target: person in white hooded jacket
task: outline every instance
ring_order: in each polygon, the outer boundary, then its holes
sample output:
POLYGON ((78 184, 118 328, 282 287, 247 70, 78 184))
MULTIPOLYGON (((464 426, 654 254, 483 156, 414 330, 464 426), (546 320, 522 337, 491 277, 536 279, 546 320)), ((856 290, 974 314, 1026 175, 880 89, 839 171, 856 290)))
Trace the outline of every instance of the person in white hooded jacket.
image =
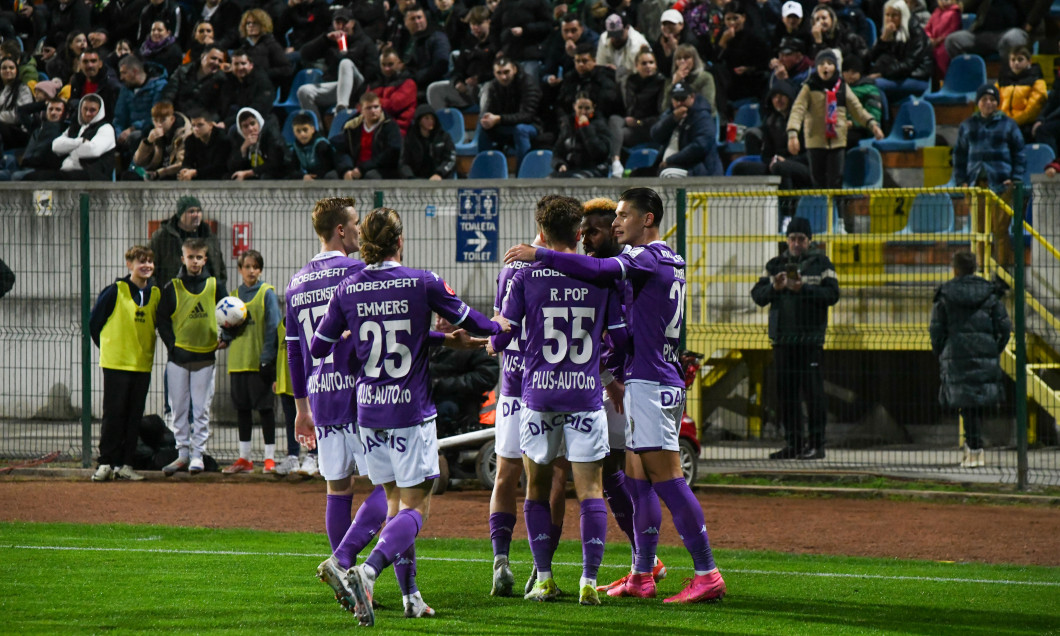
POLYGON ((62 161, 61 168, 57 170, 38 170, 26 176, 25 180, 105 181, 110 180, 114 169, 115 135, 113 127, 105 121, 106 114, 102 99, 97 94, 88 94, 81 99, 77 118, 62 135, 58 136, 52 143, 52 150, 62 161))
POLYGON ((237 125, 229 135, 231 143, 231 150, 228 161, 228 169, 233 180, 262 179, 282 179, 290 169, 282 136, 275 125, 266 122, 258 111, 250 107, 239 109, 236 119, 237 125))

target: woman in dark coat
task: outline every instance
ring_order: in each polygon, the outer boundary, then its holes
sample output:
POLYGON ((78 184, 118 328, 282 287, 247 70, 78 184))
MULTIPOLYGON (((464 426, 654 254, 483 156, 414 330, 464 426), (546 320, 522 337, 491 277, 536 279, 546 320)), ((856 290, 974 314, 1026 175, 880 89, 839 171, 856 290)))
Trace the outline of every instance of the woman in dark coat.
POLYGON ((172 73, 181 65, 183 54, 172 33, 163 21, 159 20, 152 23, 150 33, 139 49, 140 57, 143 62, 151 62, 165 68, 167 75, 172 73))
POLYGON ((1000 283, 992 283, 976 275, 976 257, 969 251, 960 251, 953 256, 954 278, 940 286, 935 295, 930 325, 930 335, 933 351, 939 360, 941 384, 939 398, 943 406, 959 409, 964 422, 965 439, 963 467, 980 467, 985 465, 981 429, 984 411, 997 406, 1003 395, 1001 383, 1003 375, 998 359, 1006 346, 1013 328, 1001 299, 1007 289, 1000 283))
POLYGON ((868 77, 874 80, 877 87, 886 94, 890 103, 896 103, 911 95, 921 95, 929 88, 934 68, 933 52, 926 34, 911 16, 906 0, 889 0, 884 7, 882 31, 869 56, 870 71, 868 77))
POLYGON ((251 9, 243 14, 239 25, 240 37, 236 48, 244 48, 256 68, 266 71, 271 83, 277 87, 288 86, 293 76, 294 71, 292 63, 285 53, 284 48, 273 35, 273 23, 268 13, 261 9, 251 9))
POLYGON ((869 52, 869 48, 861 36, 849 30, 846 25, 838 21, 835 11, 830 6, 821 4, 814 9, 811 18, 811 50, 808 57, 815 58, 822 49, 839 49, 843 60, 852 57, 866 58, 869 52))
POLYGON ((595 117, 595 105, 587 93, 583 92, 577 95, 574 102, 573 115, 564 121, 556 144, 553 149, 551 178, 595 178, 608 176, 608 161, 610 152, 611 138, 605 119, 595 117))

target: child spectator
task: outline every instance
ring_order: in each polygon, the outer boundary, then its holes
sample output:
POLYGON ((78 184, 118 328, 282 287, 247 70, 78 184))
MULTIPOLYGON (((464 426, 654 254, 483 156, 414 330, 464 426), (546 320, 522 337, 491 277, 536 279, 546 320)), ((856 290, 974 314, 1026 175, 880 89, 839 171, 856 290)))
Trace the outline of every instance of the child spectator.
POLYGON ((185 144, 191 133, 192 128, 187 118, 181 113, 175 112, 172 103, 161 101, 151 107, 151 119, 153 126, 141 141, 133 157, 132 170, 123 174, 121 179, 175 180, 182 168, 185 152, 185 144))
POLYGON ((215 277, 209 276, 205 267, 208 257, 208 244, 205 239, 191 238, 183 242, 181 258, 183 264, 175 278, 165 284, 157 312, 157 330, 168 352, 166 379, 169 406, 172 419, 170 424, 176 439, 178 457, 162 468, 166 477, 182 470, 197 473, 204 471, 204 456, 209 435, 209 409, 214 393, 215 350, 226 347, 232 336, 219 330, 214 314, 214 305, 227 294, 215 277), (189 430, 189 409, 192 413, 192 423, 189 430))
POLYGON ((416 109, 413 125, 406 136, 402 156, 401 177, 413 179, 419 178, 437 181, 450 178, 454 173, 456 161, 455 145, 449 134, 442 129, 432 108, 424 103, 416 109))
POLYGON ((316 448, 308 451, 305 461, 300 468, 299 457, 301 448, 295 432, 295 420, 297 413, 287 354, 286 339, 286 317, 281 310, 281 319, 277 330, 278 342, 282 344, 277 348, 276 380, 273 384, 273 392, 279 396, 285 417, 288 454, 286 458, 275 467, 275 475, 285 476, 296 472, 305 476, 312 477, 318 473, 316 448))
POLYGON ((223 179, 227 173, 227 161, 230 150, 230 141, 224 130, 217 127, 215 114, 200 110, 191 110, 188 114, 193 134, 185 139, 185 150, 181 168, 177 174, 177 178, 182 181, 197 180, 214 180, 223 179))
POLYGON ((98 466, 91 481, 125 480, 142 481, 143 476, 135 472, 132 464, 137 449, 139 425, 143 415, 150 382, 156 342, 155 330, 156 310, 162 293, 151 278, 154 271, 153 251, 145 246, 135 245, 125 252, 125 264, 130 274, 107 286, 100 294, 90 316, 90 332, 93 341, 100 350, 100 364, 103 375, 103 411, 98 466))
POLYGON ((578 93, 574 101, 572 116, 564 119, 553 153, 552 164, 553 170, 551 178, 599 178, 607 176, 611 142, 610 134, 604 118, 595 116, 595 105, 588 93, 578 93))
POLYGON ((938 0, 937 7, 932 13, 924 29, 933 50, 933 55, 935 63, 935 79, 939 81, 944 77, 950 63, 950 58, 945 46, 945 40, 950 34, 960 30, 962 25, 961 8, 957 0, 938 0))
POLYGON ((1031 62, 1031 53, 1027 47, 1014 47, 1009 55, 1007 68, 1003 67, 999 73, 997 85, 1001 96, 1000 110, 1014 120, 1020 128, 1025 139, 1030 139, 1033 126, 1041 113, 1048 98, 1047 89, 1040 66, 1031 62))
MULTIPOLYGON (((864 65, 861 59, 857 58, 843 59, 842 66, 842 77, 862 105, 875 121, 881 121, 883 105, 881 91, 871 79, 863 76, 864 65)), ((872 133, 868 128, 857 123, 852 123, 847 132, 847 148, 857 147, 861 140, 870 138, 872 133)))
POLYGON ((315 129, 313 117, 306 113, 299 113, 294 118, 292 124, 295 141, 289 146, 298 163, 299 171, 294 176, 300 175, 302 179, 308 181, 320 179, 333 179, 337 178, 335 170, 335 151, 333 146, 315 129))
POLYGON ((250 458, 253 417, 253 410, 258 410, 264 441, 264 458, 263 473, 270 474, 275 471, 275 434, 274 401, 271 389, 276 379, 277 329, 280 318, 279 304, 274 287, 260 280, 264 264, 262 255, 255 250, 249 250, 240 255, 237 262, 243 282, 232 295, 236 295, 246 304, 247 316, 229 347, 228 360, 232 400, 237 412, 239 443, 239 458, 222 472, 229 474, 253 471, 253 463, 250 458))
POLYGON ((232 143, 227 167, 233 180, 263 179, 282 179, 289 168, 282 136, 273 125, 267 125, 262 115, 252 108, 242 108, 237 115, 238 125, 231 139, 232 143))
POLYGON ((818 53, 815 60, 815 70, 798 93, 787 124, 789 153, 798 155, 802 146, 798 137, 800 130, 804 134, 812 180, 814 188, 840 188, 842 181, 848 124, 847 113, 852 114, 854 120, 870 128, 876 139, 883 139, 883 133, 877 122, 863 107, 857 97, 838 74, 836 54, 829 48, 818 53))

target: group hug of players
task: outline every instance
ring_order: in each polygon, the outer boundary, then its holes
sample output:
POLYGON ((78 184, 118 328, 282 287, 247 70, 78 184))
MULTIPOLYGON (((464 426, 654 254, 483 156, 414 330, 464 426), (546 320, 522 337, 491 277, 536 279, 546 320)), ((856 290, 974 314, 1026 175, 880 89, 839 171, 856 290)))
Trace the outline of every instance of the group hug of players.
POLYGON ((439 475, 436 427, 427 367, 429 346, 480 347, 503 357, 496 434, 498 472, 489 518, 494 554, 492 595, 511 596, 515 582, 508 558, 515 520, 518 480, 523 469, 528 474, 523 514, 535 567, 524 591, 526 599, 551 601, 561 593, 550 571, 563 520, 563 470, 571 470, 579 502, 583 565, 577 597, 582 605, 600 605, 600 595, 655 598, 656 582, 667 575, 656 555, 663 500, 692 559, 694 574, 686 587, 663 602, 690 603, 719 600, 727 590, 712 556, 701 506, 681 474, 678 438, 685 393, 678 346, 684 306, 684 261, 658 237, 663 208, 659 195, 650 188, 632 188, 616 202, 599 198, 585 203, 552 194, 539 200, 535 214, 539 234, 533 245, 516 245, 506 252, 492 320, 467 306, 436 273, 402 266, 404 239, 399 213, 379 207, 360 218, 351 198, 323 198, 315 207, 312 219, 323 249, 292 278, 287 290, 287 347, 297 409, 296 432, 301 442, 318 448, 321 473, 327 481, 326 530, 334 553, 318 567, 317 575, 334 589, 336 599, 364 625, 374 625, 373 590, 376 579, 392 563, 399 584, 406 618, 434 616, 416 586, 415 540, 427 516, 433 481, 439 475), (632 567, 627 575, 609 585, 596 585, 606 540, 608 506, 631 545, 632 567), (367 474, 375 487, 353 514, 353 473, 367 474), (460 328, 453 334, 430 331, 432 311, 460 328), (360 565, 355 558, 379 534, 376 546, 360 565))

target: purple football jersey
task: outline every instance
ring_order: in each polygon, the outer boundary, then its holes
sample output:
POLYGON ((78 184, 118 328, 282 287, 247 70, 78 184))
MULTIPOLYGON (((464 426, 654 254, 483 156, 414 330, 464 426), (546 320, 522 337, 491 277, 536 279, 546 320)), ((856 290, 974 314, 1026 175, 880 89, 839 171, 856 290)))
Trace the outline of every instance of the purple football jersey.
POLYGON ((432 309, 454 325, 462 325, 470 331, 488 335, 498 331, 498 325, 469 307, 435 273, 405 267, 395 262, 389 261, 363 269, 342 282, 316 331, 316 338, 331 343, 338 341, 345 330, 351 330, 354 345, 349 366, 357 369, 357 385, 358 425, 368 428, 401 428, 420 424, 435 416, 428 370, 428 340, 432 309))
POLYGON ((352 338, 338 344, 334 353, 322 359, 315 359, 310 354, 310 342, 316 326, 325 314, 330 300, 341 282, 347 277, 364 268, 365 263, 337 251, 319 253, 291 279, 286 291, 287 345, 300 348, 302 364, 299 368, 291 367, 293 386, 306 386, 307 395, 299 395, 296 389, 295 398, 308 397, 314 425, 323 427, 354 422, 358 416, 353 391, 355 378, 345 362, 353 348, 352 338), (295 379, 294 374, 301 374, 301 379, 295 379))
POLYGON ((625 370, 625 381, 644 380, 667 386, 684 387, 684 380, 679 361, 680 351, 679 342, 684 310, 685 284, 685 260, 661 240, 647 244, 637 246, 618 256, 606 259, 598 259, 584 255, 560 253, 539 249, 537 258, 540 262, 579 279, 603 284, 617 280, 629 281, 632 288, 632 302, 627 311, 626 319, 631 341, 631 354, 627 355, 625 370))
MULTIPOLYGON (((524 365, 521 349, 525 339, 525 332, 522 332, 521 337, 512 339, 502 354, 500 394, 511 397, 522 397, 522 381, 524 365)), ((517 271, 529 266, 530 263, 515 261, 505 266, 501 271, 498 278, 497 292, 494 304, 494 312, 500 313, 506 296, 511 287, 511 282, 517 271)))
POLYGON ((523 404, 536 411, 574 412, 591 411, 602 408, 602 395, 599 372, 602 334, 604 330, 625 332, 618 295, 613 289, 578 281, 540 263, 535 263, 515 273, 501 314, 513 324, 512 333, 496 337, 493 341, 498 347, 515 334, 517 324, 522 324, 526 335, 522 395, 523 404))

